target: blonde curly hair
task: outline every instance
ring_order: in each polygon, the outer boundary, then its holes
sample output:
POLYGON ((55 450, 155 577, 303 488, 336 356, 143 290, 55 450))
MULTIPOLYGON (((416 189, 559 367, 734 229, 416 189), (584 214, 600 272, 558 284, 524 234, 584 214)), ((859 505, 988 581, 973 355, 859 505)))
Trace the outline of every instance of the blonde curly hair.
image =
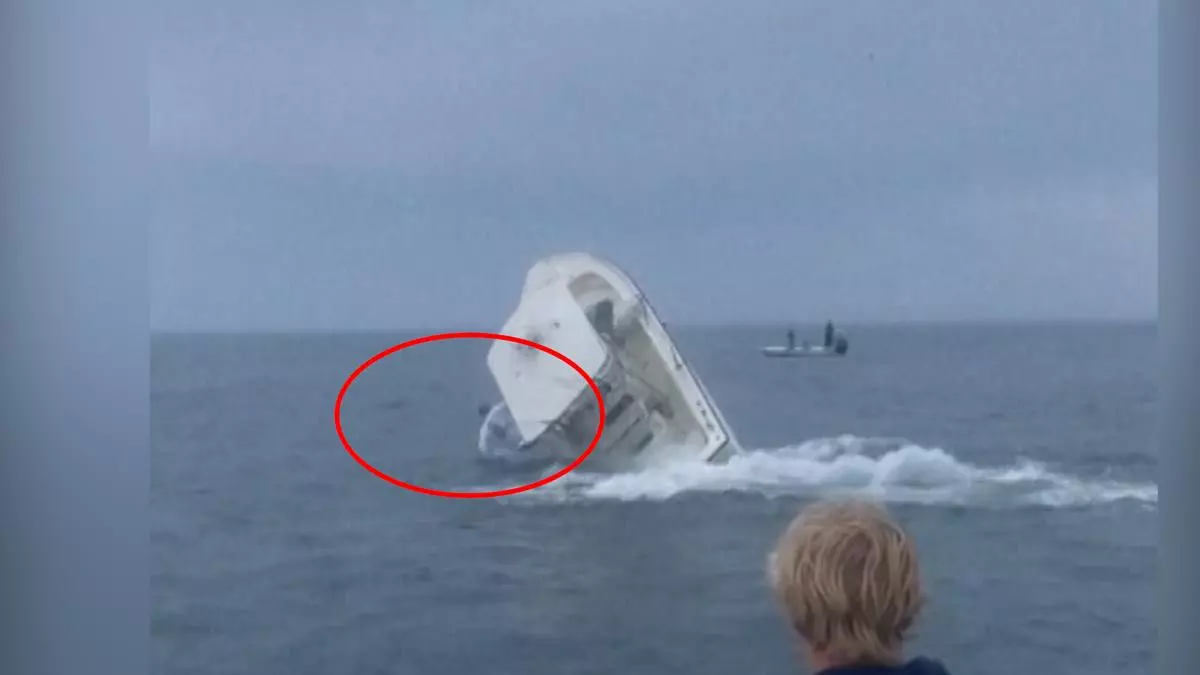
POLYGON ((925 602, 915 544, 882 507, 864 501, 820 502, 803 509, 781 536, 768 560, 768 578, 793 627, 814 650, 821 651, 842 663, 895 663, 909 632, 925 602))

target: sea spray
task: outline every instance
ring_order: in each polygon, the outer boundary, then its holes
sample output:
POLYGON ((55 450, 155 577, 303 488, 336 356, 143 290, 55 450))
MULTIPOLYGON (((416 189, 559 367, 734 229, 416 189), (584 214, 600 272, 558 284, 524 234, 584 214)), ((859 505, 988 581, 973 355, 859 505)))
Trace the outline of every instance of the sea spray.
POLYGON ((626 473, 607 474, 588 472, 583 468, 537 490, 510 499, 523 502, 660 501, 688 494, 750 493, 770 497, 858 496, 890 502, 995 507, 1034 505, 1057 508, 1078 507, 1125 501, 1157 505, 1156 484, 1089 479, 1055 472, 1034 460, 1022 459, 1011 465, 988 467, 963 462, 945 449, 924 447, 903 439, 858 437, 846 435, 777 448, 743 452, 723 464, 675 462, 626 473))

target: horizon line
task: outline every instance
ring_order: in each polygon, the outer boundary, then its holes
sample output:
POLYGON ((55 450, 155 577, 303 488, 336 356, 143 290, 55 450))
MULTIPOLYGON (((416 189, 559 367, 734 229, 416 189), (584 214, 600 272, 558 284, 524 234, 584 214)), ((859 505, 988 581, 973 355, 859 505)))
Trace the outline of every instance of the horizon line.
MULTIPOLYGON (((318 327, 256 327, 234 328, 212 327, 151 327, 148 334, 155 335, 213 334, 222 335, 318 334, 377 333, 398 332, 402 333, 431 334, 458 332, 498 332, 500 328, 492 329, 428 325, 424 326, 367 326, 334 328, 318 327)), ((1136 317, 987 318, 939 319, 834 321, 835 325, 869 327, 907 327, 1013 325, 1105 325, 1157 324, 1159 316, 1136 317)), ((690 329, 777 328, 789 326, 822 326, 824 321, 795 322, 756 320, 720 322, 664 321, 668 327, 690 329)))

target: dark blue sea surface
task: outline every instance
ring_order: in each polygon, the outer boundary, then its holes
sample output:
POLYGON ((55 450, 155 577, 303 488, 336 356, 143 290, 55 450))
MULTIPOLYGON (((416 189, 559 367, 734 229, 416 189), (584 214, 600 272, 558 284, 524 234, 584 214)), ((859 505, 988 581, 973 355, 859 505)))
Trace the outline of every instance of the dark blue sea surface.
MULTIPOLYGON (((409 492, 370 475, 343 450, 334 428, 333 403, 344 380, 367 358, 415 334, 158 335, 152 353, 153 673, 279 675, 664 673, 765 675, 806 672, 764 583, 765 553, 799 506, 816 497, 851 493, 885 500, 919 542, 930 599, 914 648, 943 658, 955 673, 1125 674, 1149 670, 1155 633, 1151 601, 1157 544, 1155 328, 1152 324, 998 325, 846 327, 852 348, 844 359, 765 359, 756 350, 782 341, 784 328, 680 328, 675 336, 747 448, 726 466, 671 465, 619 476, 580 469, 543 488, 501 499, 451 500, 409 492)), ((484 362, 487 342, 460 340, 405 349, 367 370, 348 391, 343 413, 346 436, 366 461, 400 480, 440 489, 485 490, 525 483, 547 472, 502 470, 478 457, 479 406, 497 399, 484 362)), ((801 334, 817 341, 819 326, 801 334)))

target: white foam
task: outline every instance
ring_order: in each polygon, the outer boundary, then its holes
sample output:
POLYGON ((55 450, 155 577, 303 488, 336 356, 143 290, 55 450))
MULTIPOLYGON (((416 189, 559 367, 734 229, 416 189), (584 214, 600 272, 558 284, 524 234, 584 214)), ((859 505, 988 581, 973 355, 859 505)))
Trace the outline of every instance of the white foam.
POLYGON ((813 496, 852 495, 893 502, 994 506, 1035 505, 1050 507, 1073 507, 1124 501, 1157 504, 1156 484, 1089 479, 1053 472, 1037 462, 1022 460, 1007 466, 983 467, 960 461, 944 449, 924 447, 899 439, 844 437, 819 439, 777 449, 749 451, 732 458, 725 464, 677 463, 653 467, 635 473, 599 474, 579 470, 536 490, 518 495, 514 499, 566 501, 612 500, 617 501, 664 500, 690 493, 755 493, 767 496, 813 496))

